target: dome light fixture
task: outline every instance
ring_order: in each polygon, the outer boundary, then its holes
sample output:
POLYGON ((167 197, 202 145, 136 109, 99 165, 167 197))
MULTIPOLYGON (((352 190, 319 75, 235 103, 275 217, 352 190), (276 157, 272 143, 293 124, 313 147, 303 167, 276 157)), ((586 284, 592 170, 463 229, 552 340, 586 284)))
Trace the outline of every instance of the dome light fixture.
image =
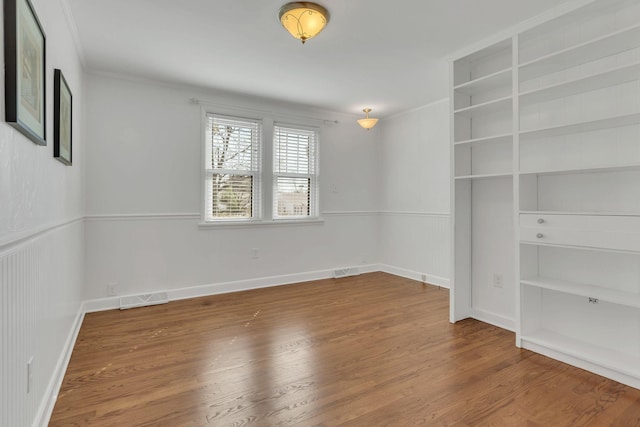
POLYGON ((362 110, 365 112, 366 116, 365 118, 359 119, 357 121, 359 125, 363 128, 367 130, 369 130, 375 126, 377 124, 378 120, 377 118, 370 118, 368 113, 372 112, 370 108, 366 108, 362 110))
POLYGON ((279 19, 282 25, 294 38, 299 39, 303 43, 319 34, 325 27, 329 21, 330 17, 329 13, 326 8, 315 3, 309 2, 292 2, 284 5, 280 8, 279 15, 279 19))

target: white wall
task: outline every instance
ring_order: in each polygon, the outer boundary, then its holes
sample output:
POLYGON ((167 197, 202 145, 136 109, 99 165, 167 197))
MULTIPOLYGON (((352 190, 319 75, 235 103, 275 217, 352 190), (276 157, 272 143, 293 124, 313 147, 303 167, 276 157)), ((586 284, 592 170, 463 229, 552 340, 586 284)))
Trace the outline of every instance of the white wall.
POLYGON ((379 198, 377 160, 378 132, 367 132, 358 127, 353 116, 314 111, 307 108, 191 88, 175 87, 152 82, 97 74, 88 76, 88 141, 87 148, 86 299, 107 297, 107 285, 114 282, 119 296, 276 276, 270 283, 278 283, 289 280, 281 276, 300 274, 378 262, 379 198), (320 126, 320 164, 321 208, 325 220, 323 224, 234 227, 200 229, 202 141, 201 106, 189 101, 192 97, 222 109, 235 108, 240 116, 245 111, 257 111, 269 115, 298 116, 300 120, 313 122, 320 126), (251 248, 259 248, 259 259, 251 259, 251 248), (338 124, 325 122, 338 119, 338 124))
MULTIPOLYGON (((50 408, 49 394, 56 391, 60 366, 64 365, 65 346, 75 327, 83 293, 82 289, 84 228, 81 219, 83 212, 82 170, 84 161, 82 132, 84 81, 82 68, 63 11, 62 2, 47 0, 32 0, 47 37, 46 80, 46 94, 47 146, 36 145, 4 122, 0 122, 0 397, 0 426, 25 426, 41 422, 50 408), (61 68, 73 93, 73 166, 66 166, 53 158, 53 68, 61 68), (30 389, 27 394, 27 361, 33 357, 33 376, 30 389)), ((4 85, 0 85, 0 99, 4 99, 4 85)))
POLYGON ((447 99, 395 116, 381 122, 382 141, 380 150, 381 180, 381 263, 386 265, 385 270, 420 280, 424 273, 428 282, 448 287, 450 257, 449 244, 449 167, 449 105, 447 99))

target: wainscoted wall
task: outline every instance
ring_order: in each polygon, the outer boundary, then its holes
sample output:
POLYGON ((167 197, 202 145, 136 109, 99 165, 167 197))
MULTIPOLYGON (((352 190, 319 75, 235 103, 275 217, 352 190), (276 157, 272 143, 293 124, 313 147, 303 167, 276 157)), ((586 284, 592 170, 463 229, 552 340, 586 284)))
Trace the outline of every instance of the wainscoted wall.
POLYGON ((180 87, 119 76, 91 74, 88 81, 87 212, 86 298, 91 300, 108 296, 107 287, 114 283, 117 296, 202 286, 214 289, 216 284, 270 278, 272 283, 285 282, 293 277, 308 277, 309 272, 329 274, 328 269, 378 264, 380 179, 378 164, 379 130, 362 130, 355 122, 359 116, 315 110, 307 107, 196 88, 180 87), (272 120, 313 125, 320 130, 320 206, 324 222, 294 224, 199 227, 203 194, 202 186, 203 110, 242 116, 252 115, 264 118, 265 132, 272 120))
POLYGON ((199 215, 152 215, 88 217, 86 224, 87 246, 86 273, 87 293, 88 299, 105 298, 107 285, 115 283, 118 296, 205 286, 202 291, 190 291, 186 295, 223 292, 251 287, 281 284, 330 276, 332 269, 352 266, 367 268, 377 261, 379 218, 376 212, 324 213, 322 223, 293 225, 260 225, 198 229, 199 215), (253 253, 253 248, 257 249, 257 259, 253 253), (228 282, 238 282, 229 288, 228 282))
POLYGON ((0 362, 0 426, 20 426, 39 425, 52 409, 54 401, 48 398, 56 395, 69 355, 66 351, 71 345, 81 321, 80 312, 83 290, 83 278, 84 224, 82 218, 62 223, 0 248, 0 346, 2 350, 0 362), (26 367, 31 360, 31 368, 26 367))
MULTIPOLYGON (((84 73, 65 11, 65 0, 31 0, 46 34, 46 146, 37 145, 0 119, 0 427, 21 427, 46 424, 52 401, 50 397, 55 396, 64 368, 70 341, 78 324, 83 299, 84 245, 84 200, 83 196, 84 140, 84 73), (54 68, 61 68, 73 94, 73 166, 67 166, 53 158, 53 84, 54 68), (30 385, 28 390, 27 362, 32 359, 30 385)), ((0 99, 4 99, 4 85, 0 85, 0 99)), ((4 111, 0 111, 0 117, 4 118, 4 111)))
POLYGON ((419 280, 426 274, 426 282, 448 287, 450 274, 449 161, 449 133, 448 100, 445 99, 395 116, 381 122, 382 135, 380 152, 382 181, 380 259, 385 271, 419 280))

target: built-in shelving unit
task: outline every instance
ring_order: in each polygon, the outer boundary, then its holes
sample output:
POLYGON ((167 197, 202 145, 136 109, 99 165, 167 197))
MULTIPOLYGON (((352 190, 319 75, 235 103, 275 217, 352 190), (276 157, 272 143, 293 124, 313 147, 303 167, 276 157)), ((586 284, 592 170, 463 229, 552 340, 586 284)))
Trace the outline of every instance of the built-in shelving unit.
POLYGON ((453 227, 451 321, 471 317, 515 330, 516 344, 640 388, 640 0, 595 0, 513 35, 513 37, 452 61, 452 201, 453 227))

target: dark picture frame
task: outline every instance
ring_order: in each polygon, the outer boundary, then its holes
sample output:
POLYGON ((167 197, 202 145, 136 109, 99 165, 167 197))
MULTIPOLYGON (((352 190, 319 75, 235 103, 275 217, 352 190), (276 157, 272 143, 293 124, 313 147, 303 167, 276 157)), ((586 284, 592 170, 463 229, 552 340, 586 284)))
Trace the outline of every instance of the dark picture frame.
POLYGON ((4 0, 4 45, 5 67, 5 118, 6 122, 37 144, 46 146, 46 37, 33 6, 29 0, 4 0))
POLYGON ((60 161, 67 165, 72 165, 72 97, 72 93, 64 76, 60 69, 54 69, 54 157, 60 161))

